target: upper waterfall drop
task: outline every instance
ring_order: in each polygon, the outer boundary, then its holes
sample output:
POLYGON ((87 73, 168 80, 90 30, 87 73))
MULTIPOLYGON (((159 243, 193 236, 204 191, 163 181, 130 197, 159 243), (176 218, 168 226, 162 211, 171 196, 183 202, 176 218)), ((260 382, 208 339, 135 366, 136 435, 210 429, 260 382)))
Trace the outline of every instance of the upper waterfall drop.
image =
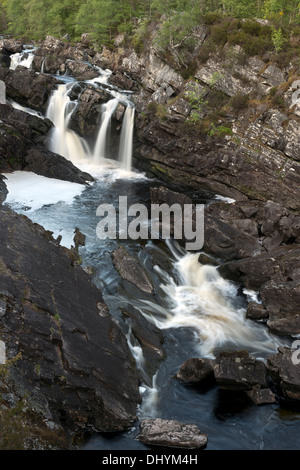
POLYGON ((102 111, 101 122, 99 130, 97 137, 93 154, 93 159, 94 163, 99 164, 103 164, 105 160, 108 156, 108 134, 110 127, 111 118, 116 109, 119 102, 118 96, 106 102, 102 107, 102 111))
POLYGON ((89 149, 84 139, 80 138, 75 132, 68 128, 69 122, 76 105, 77 104, 71 101, 68 95, 69 87, 66 83, 61 85, 58 85, 58 89, 54 91, 50 100, 46 115, 46 117, 52 121, 54 125, 54 127, 51 132, 49 145, 49 149, 53 152, 57 153, 74 162, 78 162, 86 160, 89 156, 89 149))
POLYGON ((132 160, 133 138, 134 124, 135 112, 135 108, 132 104, 128 102, 127 105, 124 117, 121 133, 119 152, 119 161, 121 168, 126 171, 131 171, 132 167, 132 160))

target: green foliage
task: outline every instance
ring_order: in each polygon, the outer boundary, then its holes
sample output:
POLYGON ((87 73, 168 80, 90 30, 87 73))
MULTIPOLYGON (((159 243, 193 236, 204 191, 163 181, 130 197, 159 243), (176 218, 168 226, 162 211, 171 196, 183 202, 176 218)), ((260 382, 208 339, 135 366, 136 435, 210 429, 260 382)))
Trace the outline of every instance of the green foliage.
POLYGON ((185 94, 192 108, 190 115, 190 119, 193 123, 197 123, 200 121, 203 111, 205 107, 209 102, 204 99, 205 97, 206 91, 199 85, 197 81, 190 84, 188 89, 185 94))
POLYGON ((231 135, 232 133, 232 129, 229 127, 221 125, 217 126, 213 123, 212 122, 209 130, 207 134, 211 138, 215 137, 213 138, 221 139, 227 135, 231 135))
POLYGON ((0 26, 2 31, 6 31, 17 37, 24 37, 36 39, 42 39, 48 34, 61 37, 68 33, 72 39, 77 39, 81 33, 88 33, 98 45, 110 44, 114 36, 121 31, 130 36, 137 48, 142 47, 144 38, 147 33, 147 24, 152 18, 160 23, 157 41, 159 46, 164 50, 168 50, 180 62, 184 62, 184 49, 192 44, 194 28, 203 22, 211 28, 211 36, 216 44, 224 45, 227 41, 244 44, 252 42, 251 38, 255 37, 260 39, 251 52, 262 50, 267 44, 266 40, 270 35, 265 27, 258 24, 253 18, 267 18, 274 27, 272 39, 276 51, 280 51, 283 45, 280 29, 296 27, 299 23, 300 15, 299 0, 137 0, 0 0, 0 26), (234 33, 239 33, 239 36, 232 37, 234 33), (264 33, 265 41, 262 38, 264 33))
POLYGON ((276 52, 277 53, 281 51, 286 41, 285 37, 283 36, 282 29, 280 28, 276 29, 273 25, 272 28, 272 34, 271 38, 276 52))

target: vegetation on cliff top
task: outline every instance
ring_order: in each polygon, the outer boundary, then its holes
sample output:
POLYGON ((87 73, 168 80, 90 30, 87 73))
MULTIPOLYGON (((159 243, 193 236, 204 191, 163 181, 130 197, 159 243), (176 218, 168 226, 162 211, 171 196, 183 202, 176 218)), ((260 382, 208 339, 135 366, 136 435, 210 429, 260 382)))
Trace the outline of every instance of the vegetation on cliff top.
MULTIPOLYGON (((273 42, 276 50, 280 50, 284 42, 284 37, 287 28, 298 27, 300 16, 300 5, 299 0, 152 0, 6 0, 0 0, 0 26, 3 33, 10 33, 15 36, 32 38, 38 40, 43 39, 47 35, 62 37, 67 34, 73 39, 78 39, 82 33, 89 33, 93 40, 102 45, 109 45, 113 37, 118 33, 123 32, 132 38, 137 30, 141 30, 146 23, 154 19, 161 23, 159 38, 162 45, 172 42, 175 48, 188 40, 191 30, 204 20, 208 23, 215 25, 221 23, 220 16, 249 19, 254 18, 267 19, 272 23, 273 42)), ((220 28, 215 28, 214 35, 223 37, 220 28)))

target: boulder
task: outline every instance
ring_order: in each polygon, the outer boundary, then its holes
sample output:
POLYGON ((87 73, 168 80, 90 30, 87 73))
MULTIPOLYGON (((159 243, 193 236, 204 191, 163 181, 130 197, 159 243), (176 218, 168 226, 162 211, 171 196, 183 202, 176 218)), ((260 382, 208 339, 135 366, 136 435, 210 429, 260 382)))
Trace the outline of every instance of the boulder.
POLYGON ((89 277, 80 266, 74 266, 63 247, 57 245, 51 234, 27 218, 0 207, 0 222, 1 268, 0 272, 1 300, 6 303, 6 314, 0 317, 1 337, 5 343, 7 358, 19 357, 10 371, 10 391, 18 401, 26 397, 28 409, 32 410, 43 419, 53 422, 62 427, 69 433, 91 431, 122 431, 131 426, 136 419, 137 406, 140 401, 138 377, 134 361, 118 322, 112 319, 100 291, 93 286, 89 277))
POLYGON ((144 444, 151 446, 160 446, 173 448, 190 449, 200 449, 205 447, 207 443, 207 435, 201 432, 197 426, 193 424, 186 424, 171 420, 155 419, 149 419, 141 422, 140 426, 141 430, 137 438, 139 440, 144 444))
POLYGON ((278 347, 278 352, 267 359, 267 368, 272 380, 276 385, 281 397, 291 401, 300 400, 300 362, 298 358, 299 354, 291 349, 286 347, 278 347))
POLYGON ((214 368, 214 375, 219 388, 227 390, 250 390, 255 387, 266 388, 268 387, 267 376, 267 371, 265 363, 254 358, 246 351, 223 351, 216 356, 214 368))
POLYGON ((212 379, 214 375, 214 371, 213 367, 214 363, 211 359, 203 358, 190 358, 183 363, 180 368, 175 377, 181 381, 188 384, 191 383, 199 383, 205 381, 203 380, 212 379))
POLYGON ((269 315, 268 312, 265 307, 261 304, 254 302, 249 302, 247 306, 247 308, 246 317, 253 320, 263 320, 267 319, 269 315))
POLYGON ((275 395, 270 388, 265 388, 255 387, 251 390, 246 392, 247 396, 252 400, 254 404, 259 405, 263 405, 276 403, 276 399, 275 395))
POLYGON ((116 269, 121 277, 132 284, 142 291, 149 294, 153 293, 153 287, 151 282, 145 272, 140 265, 137 259, 132 256, 128 254, 124 247, 120 246, 117 250, 114 250, 111 256, 116 269))

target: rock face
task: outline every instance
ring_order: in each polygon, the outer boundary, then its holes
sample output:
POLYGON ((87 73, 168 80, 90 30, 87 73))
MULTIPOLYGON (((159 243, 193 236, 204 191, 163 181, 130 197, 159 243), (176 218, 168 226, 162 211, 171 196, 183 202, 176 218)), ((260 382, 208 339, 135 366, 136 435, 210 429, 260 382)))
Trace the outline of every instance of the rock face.
POLYGON ((17 170, 31 171, 40 175, 78 183, 84 184, 88 181, 94 181, 90 175, 79 170, 70 161, 59 155, 53 153, 45 149, 48 134, 53 124, 47 119, 42 119, 36 116, 15 109, 9 105, 0 105, 0 117, 1 121, 0 126, 1 131, 0 138, 0 150, 1 154, 0 165, 0 172, 9 172, 17 170))
POLYGON ((200 449, 206 446, 207 442, 207 438, 206 434, 202 433, 196 425, 180 423, 180 422, 169 420, 156 419, 142 420, 141 427, 141 432, 136 438, 146 445, 155 446, 161 446, 175 448, 200 449))
POLYGON ((135 368, 135 364, 126 341, 117 322, 112 319, 99 291, 92 284, 87 274, 78 266, 74 266, 67 254, 43 228, 32 223, 26 218, 0 207, 1 254, 0 293, 1 305, 5 305, 5 311, 0 318, 0 335, 6 346, 7 357, 12 358, 22 353, 11 372, 12 388, 14 394, 20 399, 26 394, 30 407, 44 419, 54 421, 71 433, 80 430, 115 431, 124 430, 134 422, 136 415, 136 407, 140 400, 138 387, 139 381, 135 368))
POLYGON ((51 93, 55 86, 59 81, 52 77, 47 75, 35 73, 33 70, 27 69, 20 67, 15 70, 11 70, 6 68, 0 67, 0 80, 4 81, 6 85, 6 91, 7 97, 12 99, 23 105, 43 113, 46 111, 47 103, 51 93))

